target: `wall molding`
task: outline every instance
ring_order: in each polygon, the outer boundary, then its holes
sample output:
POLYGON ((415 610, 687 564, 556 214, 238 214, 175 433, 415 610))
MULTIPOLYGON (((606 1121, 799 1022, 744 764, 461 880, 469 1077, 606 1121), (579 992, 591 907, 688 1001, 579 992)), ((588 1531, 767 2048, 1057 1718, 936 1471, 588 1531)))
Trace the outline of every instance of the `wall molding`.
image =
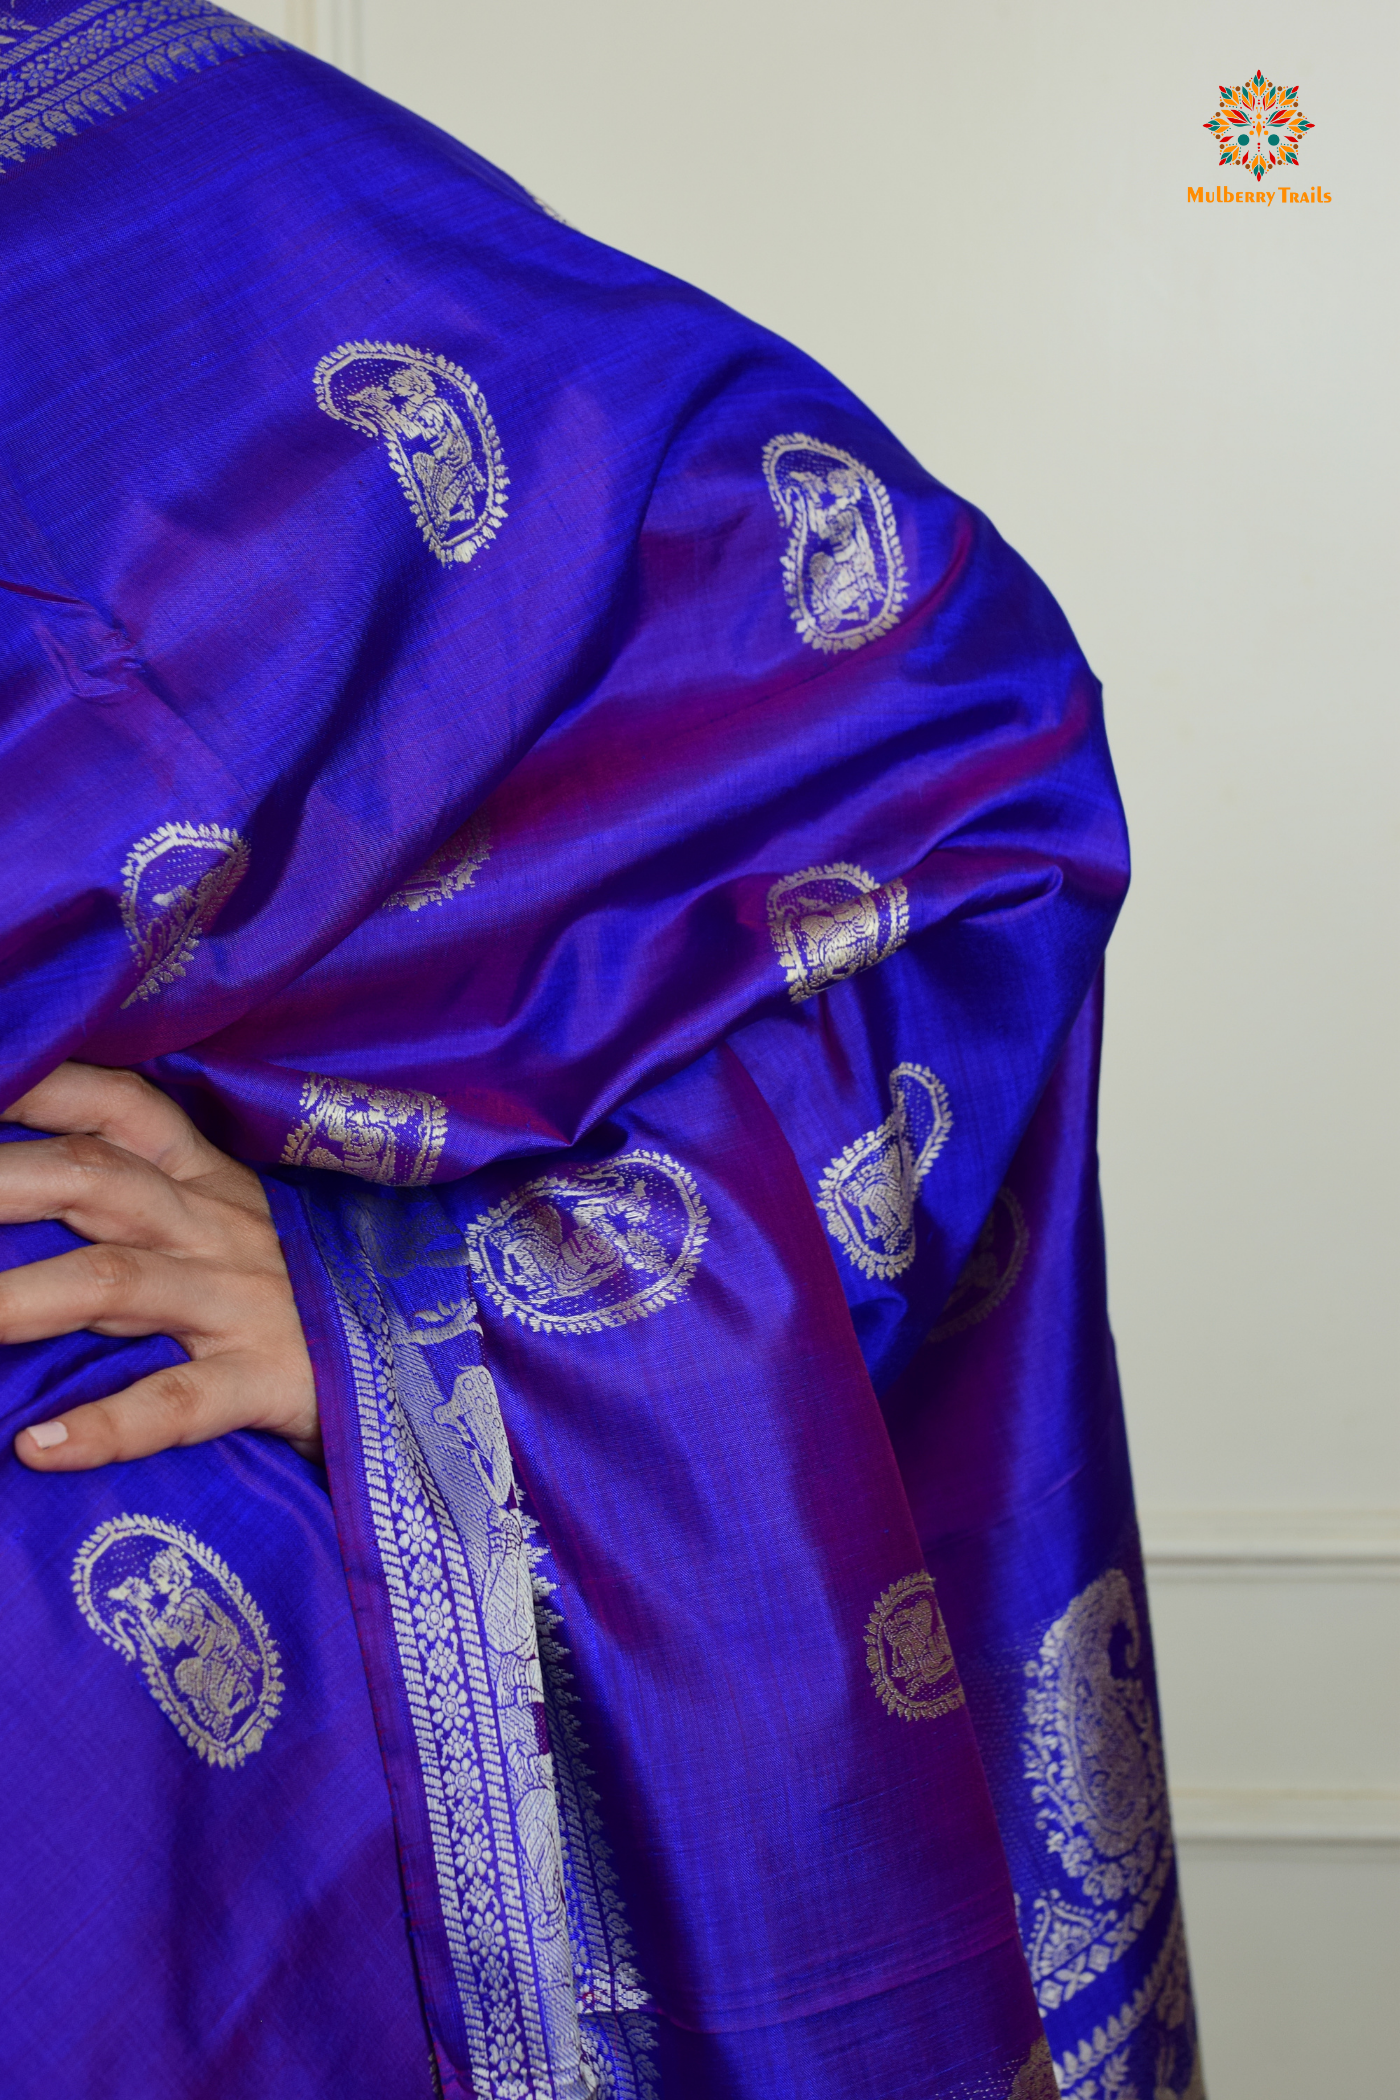
POLYGON ((1336 1846, 1375 1848, 1400 1846, 1400 1790, 1211 1789, 1186 1787, 1172 1789, 1173 1822, 1178 1843, 1184 1848, 1215 1845, 1336 1846))
POLYGON ((1153 1582, 1185 1580, 1400 1580, 1400 1510, 1241 1510, 1237 1509, 1145 1509, 1141 1517, 1145 1562, 1153 1582))

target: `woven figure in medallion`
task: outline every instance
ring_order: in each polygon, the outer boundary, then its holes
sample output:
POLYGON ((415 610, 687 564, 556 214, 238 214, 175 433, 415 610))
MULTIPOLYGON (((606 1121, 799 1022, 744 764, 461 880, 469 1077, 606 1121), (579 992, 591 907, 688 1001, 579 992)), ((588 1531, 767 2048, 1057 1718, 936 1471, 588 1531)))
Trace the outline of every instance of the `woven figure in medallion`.
POLYGON ((213 824, 167 823, 132 846, 122 870, 122 920, 141 974, 136 988, 123 1003, 127 1006, 150 999, 183 974, 201 939, 248 870, 248 844, 237 832, 213 824))
POLYGON ((597 1165, 535 1178, 491 1210, 468 1234, 468 1252, 478 1280, 487 1297, 502 1311, 532 1327, 575 1332, 592 1331, 645 1317, 682 1295, 695 1272, 709 1229, 708 1213, 691 1176, 666 1154, 637 1150, 597 1165))
POLYGON ((414 1186, 430 1180, 444 1141, 447 1109, 437 1096, 412 1090, 374 1087, 307 1074, 301 1091, 301 1120, 285 1139, 281 1163, 341 1171, 372 1182, 414 1186))
POLYGON ((890 1712, 908 1720, 938 1717, 961 1706, 965 1701, 932 1578, 922 1569, 890 1586, 880 1597, 866 1627, 867 1664, 879 1698, 890 1712))
POLYGON ((908 932, 907 886, 898 876, 881 885, 860 866, 843 862, 804 869, 773 884, 766 897, 769 933, 788 982, 790 999, 799 1004, 830 985, 876 965, 901 945, 908 932))
POLYGON ((281 1668, 260 1611, 225 1564, 195 1538, 158 1518, 124 1517, 108 1521, 81 1547, 72 1575, 79 1605, 92 1628, 128 1661, 140 1661, 153 1697, 192 1748, 210 1763, 234 1766, 259 1747, 280 1703, 281 1668))
POLYGON ((775 506, 790 532, 782 567, 790 612, 802 641, 824 652, 857 648, 897 623, 906 591, 904 561, 889 495, 880 479, 845 449, 798 432, 774 437, 764 450, 764 471, 775 506))
POLYGON ((891 1115, 846 1148, 825 1168, 817 1198, 830 1233, 848 1259, 866 1276, 888 1278, 900 1274, 912 1264, 916 1252, 915 1206, 921 1186, 952 1129, 952 1117, 945 1087, 927 1067, 912 1063, 899 1065, 890 1074, 891 1115))
POLYGON ((496 429, 481 391, 466 372, 439 354, 395 344, 356 342, 343 345, 322 360, 314 373, 318 403, 327 414, 385 442, 395 472, 429 546, 444 564, 469 561, 494 535, 505 517, 507 479, 496 429))

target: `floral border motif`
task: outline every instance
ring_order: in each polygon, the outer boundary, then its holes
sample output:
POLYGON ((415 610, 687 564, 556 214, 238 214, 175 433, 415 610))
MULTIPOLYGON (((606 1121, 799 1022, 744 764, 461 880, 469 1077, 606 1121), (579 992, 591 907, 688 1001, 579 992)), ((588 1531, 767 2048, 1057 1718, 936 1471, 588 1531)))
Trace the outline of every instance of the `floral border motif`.
POLYGON ((85 129, 118 115, 132 103, 154 95, 211 66, 258 52, 291 49, 283 40, 202 0, 90 0, 56 22, 0 52, 0 167, 17 165, 85 129))

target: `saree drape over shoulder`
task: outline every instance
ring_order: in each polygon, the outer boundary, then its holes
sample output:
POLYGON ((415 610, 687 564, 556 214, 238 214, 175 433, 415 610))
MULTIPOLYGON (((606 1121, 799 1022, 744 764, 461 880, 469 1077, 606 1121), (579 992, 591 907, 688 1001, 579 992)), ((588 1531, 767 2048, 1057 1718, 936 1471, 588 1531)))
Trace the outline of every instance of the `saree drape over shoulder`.
MULTIPOLYGON (((330 1476, 255 1433, 84 1475, 0 1470, 8 1865, 4 2090, 33 2100, 468 2100, 1201 2100, 1130 1481, 1106 1312, 1094 1140, 1100 961, 1126 881, 1125 843, 1094 682, 1056 605, 1013 552, 825 371, 718 303, 563 226, 467 148, 201 0, 43 5, 0 25, 0 235, 4 248, 0 533, 6 879, 0 909, 6 1102, 67 1058, 141 1069, 266 1181, 314 1359, 330 1476)), ((172 1343, 75 1336, 0 1357, 6 1433, 180 1357, 172 1343)), ((61 1226, 0 1233, 6 1266, 73 1244, 61 1226)))

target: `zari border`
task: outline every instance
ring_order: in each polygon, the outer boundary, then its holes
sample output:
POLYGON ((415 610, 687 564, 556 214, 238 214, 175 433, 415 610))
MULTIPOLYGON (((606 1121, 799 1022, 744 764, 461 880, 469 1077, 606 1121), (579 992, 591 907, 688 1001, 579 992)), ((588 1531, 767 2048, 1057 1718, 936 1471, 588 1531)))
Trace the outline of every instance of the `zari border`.
MULTIPOLYGON (((473 1759, 471 1738, 447 1718, 454 1678, 464 1680, 477 1713, 491 1702, 477 1643, 465 1635, 461 1620, 476 1616, 469 1579, 451 1519, 393 1394, 387 1336, 375 1347, 352 1306, 342 1320, 358 1404, 365 1485, 389 1601, 428 1815, 444 1928, 458 1985, 474 2087, 484 2096, 502 2089, 495 2080, 501 2064, 546 2063, 543 2030, 527 1995, 512 1988, 508 1938, 527 1946, 522 1890, 483 1870, 482 1843, 489 1822, 498 1869, 514 1856, 503 1773, 485 1770, 473 1759), (495 1939, 500 1958, 495 1964, 473 1964, 470 1940, 495 1939), (495 1994, 484 2003, 474 1966, 494 1976, 495 1994), (498 1812, 488 1818, 482 1795, 489 1794, 498 1812)), ((519 2093, 548 2097, 552 2088, 530 2081, 519 2093)))
POLYGON ((253 51, 290 49, 281 39, 202 0, 89 0, 59 21, 0 52, 0 170, 11 167, 175 84, 186 76, 253 51))
MULTIPOLYGON (((637 1969, 568 1684, 567 1659, 543 1574, 531 1574, 559 1831, 567 1983, 561 2000, 555 1951, 537 1941, 525 1875, 535 1871, 508 1767, 518 1740, 501 1729, 515 1702, 500 1706, 492 1668, 506 1652, 488 1633, 466 1506, 423 1437, 424 1423, 442 1422, 444 1363, 424 1364, 418 1344, 398 1329, 403 1307, 389 1297, 354 1216, 314 1198, 299 1206, 292 1192, 268 1181, 280 1231, 293 1204, 302 1230, 282 1232, 315 1362, 330 1345, 343 1407, 322 1401, 347 1568, 363 1567, 367 1642, 372 1692, 389 1666, 381 1724, 432 2031, 453 2079, 446 2090, 493 2100, 656 2100, 654 2014, 637 1969), (303 1233, 308 1221, 321 1259, 307 1274, 303 1233)), ((535 1520, 520 1513, 523 1542, 532 1571, 547 1549, 530 1545, 535 1520)), ((488 1371, 468 1374, 495 1393, 488 1371)), ((355 1212, 372 1199, 357 1190, 355 1212)))

